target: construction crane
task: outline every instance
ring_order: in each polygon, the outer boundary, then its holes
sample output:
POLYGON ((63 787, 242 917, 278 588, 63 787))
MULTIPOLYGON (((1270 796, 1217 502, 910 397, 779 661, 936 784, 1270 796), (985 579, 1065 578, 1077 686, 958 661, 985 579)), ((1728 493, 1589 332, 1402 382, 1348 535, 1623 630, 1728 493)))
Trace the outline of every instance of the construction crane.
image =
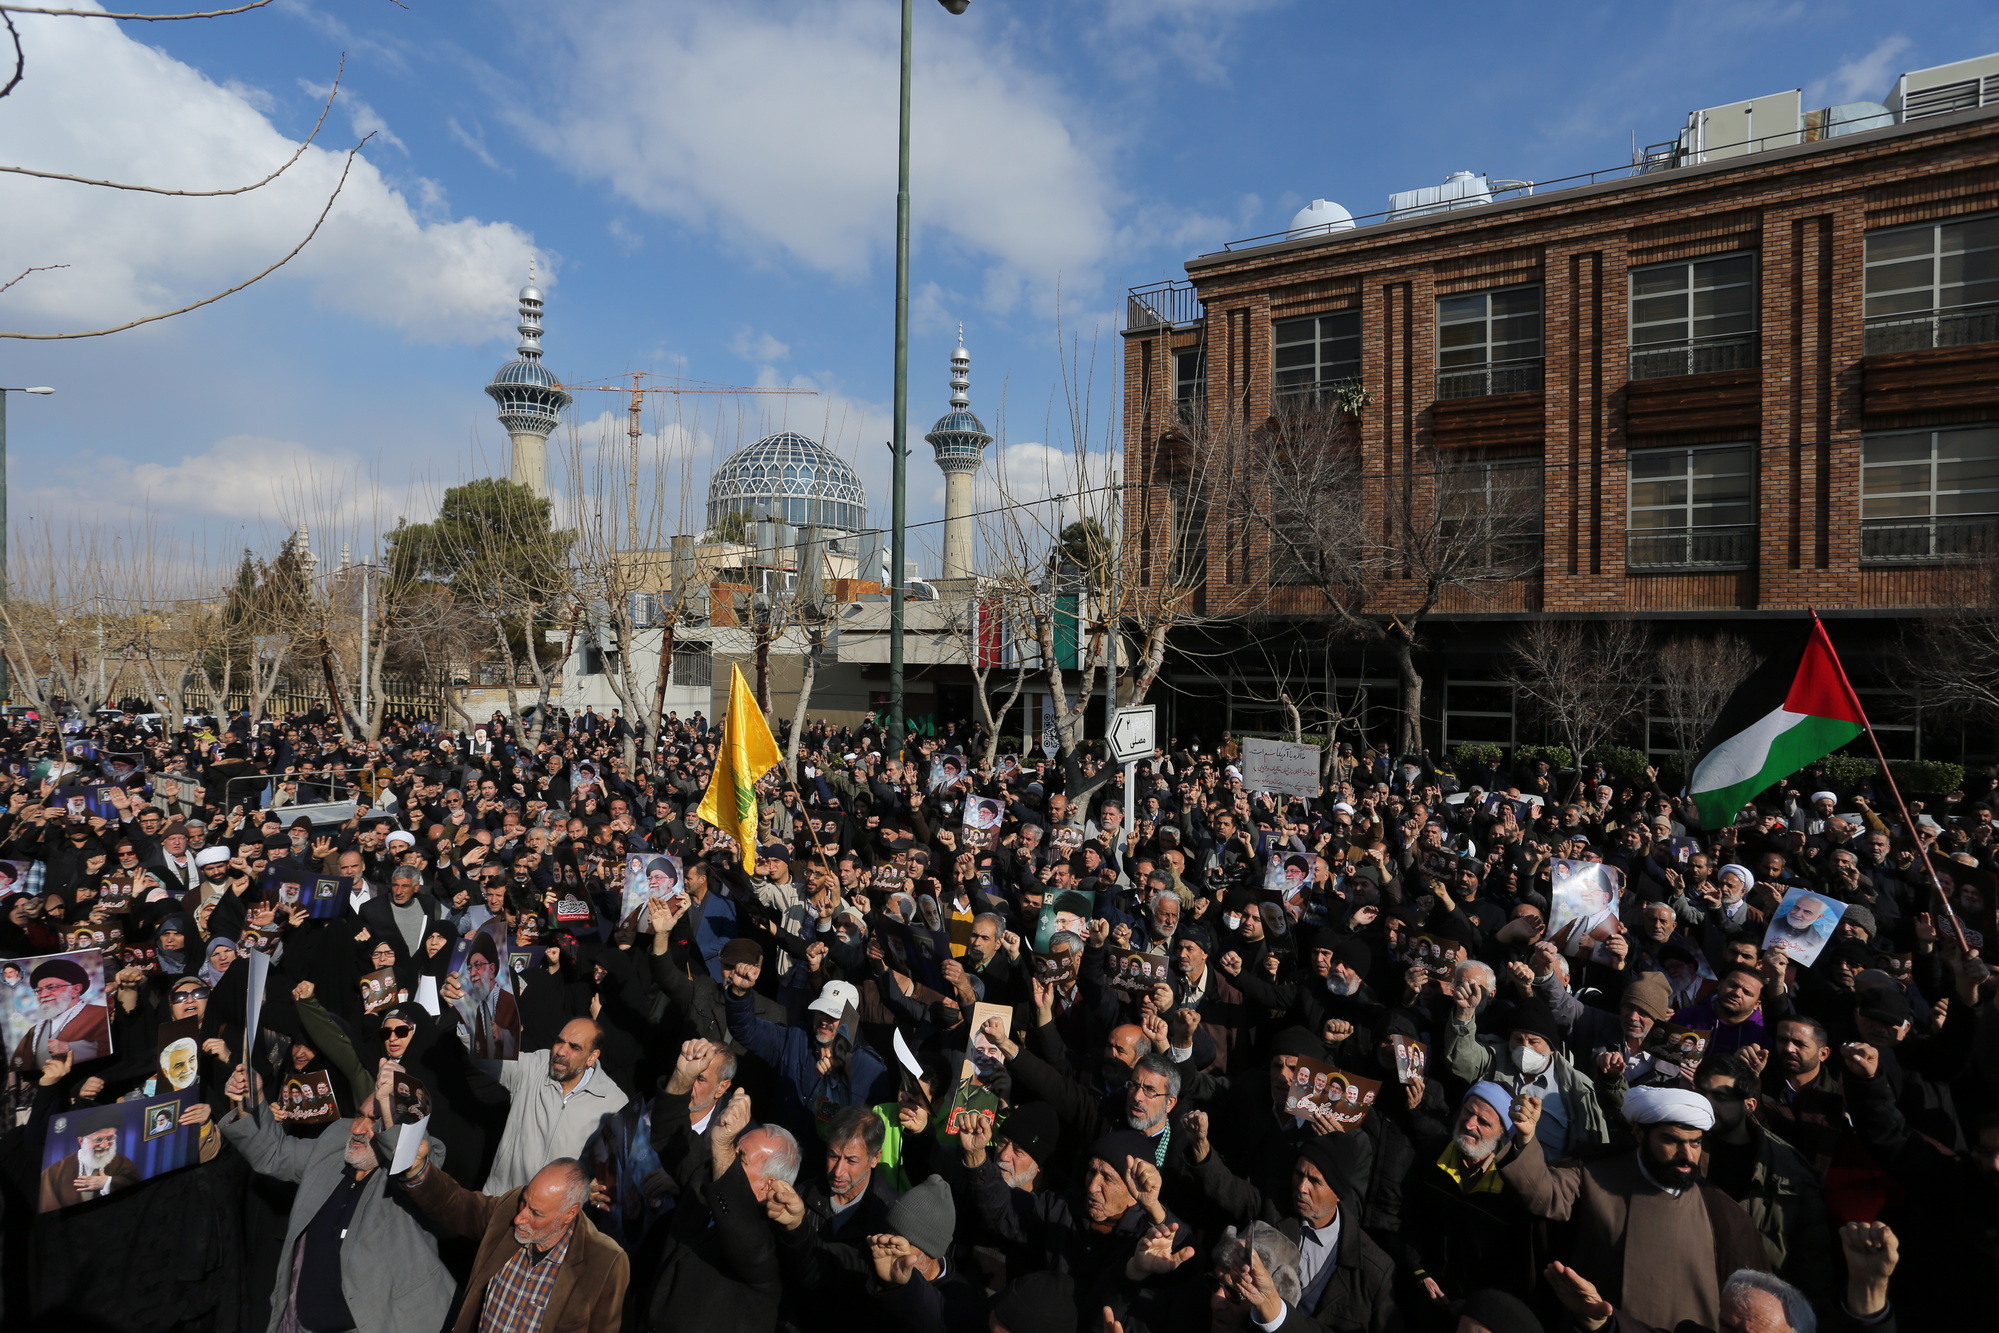
POLYGON ((639 442, 642 435, 641 416, 645 394, 724 394, 778 396, 816 396, 817 390, 806 389, 694 384, 645 387, 641 382, 650 372, 633 371, 622 373, 619 378, 630 377, 631 385, 560 385, 562 389, 574 393, 594 391, 629 394, 628 431, 630 462, 628 481, 628 548, 636 552, 638 544, 638 506, 639 442))

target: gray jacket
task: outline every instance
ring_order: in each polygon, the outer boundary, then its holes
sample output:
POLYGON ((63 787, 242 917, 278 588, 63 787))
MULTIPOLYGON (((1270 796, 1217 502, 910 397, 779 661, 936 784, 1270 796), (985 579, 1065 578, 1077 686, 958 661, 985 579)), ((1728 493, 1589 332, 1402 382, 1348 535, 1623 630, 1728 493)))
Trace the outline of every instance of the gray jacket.
POLYGON ((493 1070, 511 1098, 510 1112, 483 1193, 494 1197, 526 1185, 541 1168, 557 1158, 578 1157, 605 1115, 621 1110, 629 1099, 601 1066, 594 1068, 584 1083, 566 1097, 549 1073, 549 1050, 522 1053, 516 1061, 482 1062, 482 1067, 493 1070))
MULTIPOLYGON (((454 1294, 454 1280, 437 1255, 436 1239, 398 1192, 387 1191, 388 1170, 379 1166, 365 1179, 341 1252, 342 1291, 357 1328, 376 1333, 435 1333, 443 1324, 454 1294)), ((317 1139, 291 1138, 261 1107, 254 1116, 233 1114, 221 1122, 222 1133, 258 1173, 298 1184, 280 1255, 269 1330, 276 1333, 290 1296, 294 1249, 301 1233, 340 1182, 351 1119, 329 1123, 317 1139)))
MULTIPOLYGON (((1442 1055, 1444 1069, 1467 1084, 1489 1079, 1512 1090, 1523 1078, 1513 1060, 1510 1047, 1502 1041, 1479 1038, 1475 1025, 1452 1020, 1446 1024, 1442 1055)), ((1557 1052, 1552 1063, 1554 1079, 1564 1101, 1569 1128, 1568 1151, 1601 1145, 1609 1141, 1607 1120, 1593 1084, 1567 1057, 1557 1052)))

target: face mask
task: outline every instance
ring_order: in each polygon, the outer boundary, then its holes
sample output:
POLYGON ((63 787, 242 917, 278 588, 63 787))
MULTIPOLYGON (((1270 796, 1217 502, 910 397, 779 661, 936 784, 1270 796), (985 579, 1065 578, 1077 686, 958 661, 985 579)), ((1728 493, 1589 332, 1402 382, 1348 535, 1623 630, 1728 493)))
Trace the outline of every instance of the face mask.
POLYGON ((1235 931, 1240 928, 1242 921, 1241 915, 1237 913, 1224 913, 1222 919, 1225 926, 1229 931, 1235 931))
POLYGON ((1532 1077, 1540 1075, 1549 1065, 1552 1059, 1551 1054, 1525 1047, 1514 1048, 1513 1053, 1516 1065, 1522 1074, 1532 1077))

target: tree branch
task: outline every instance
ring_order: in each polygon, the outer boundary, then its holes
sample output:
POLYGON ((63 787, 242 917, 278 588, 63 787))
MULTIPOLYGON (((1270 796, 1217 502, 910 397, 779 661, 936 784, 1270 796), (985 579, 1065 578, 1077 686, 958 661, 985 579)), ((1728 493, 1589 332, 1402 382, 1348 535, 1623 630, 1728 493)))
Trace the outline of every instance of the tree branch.
POLYGON ((0 3, 0 12, 107 19, 118 21, 170 21, 193 20, 231 16, 259 9, 271 4, 274 0, 251 0, 249 2, 233 8, 210 11, 163 14, 151 14, 34 7, 0 3))
POLYGON ((14 48, 15 64, 13 72, 4 86, 0 86, 0 99, 11 93, 24 77, 25 61, 24 52, 18 31, 10 15, 0 9, 0 22, 4 22, 5 26, 14 48))
MULTIPOLYGON (((243 187, 213 190, 179 190, 83 177, 10 165, 0 165, 0 172, 98 187, 177 197, 214 197, 236 195, 256 190, 281 176, 299 160, 318 135, 337 95, 344 69, 344 52, 329 94, 311 132, 283 164, 264 178, 243 187)), ((0 90, 1 97, 8 90, 0 90)))
POLYGON ((184 314, 219 301, 254 284, 294 259, 317 234, 343 189, 350 173, 353 161, 367 141, 374 136, 370 133, 348 153, 339 181, 310 231, 292 250, 267 268, 229 289, 176 309, 140 318, 112 327, 89 331, 42 334, 6 331, 0 333, 0 338, 27 340, 63 340, 104 336, 184 314))
POLYGON ((67 264, 54 264, 50 265, 31 266, 0 287, 1 294, 36 271, 46 271, 71 267, 67 264))

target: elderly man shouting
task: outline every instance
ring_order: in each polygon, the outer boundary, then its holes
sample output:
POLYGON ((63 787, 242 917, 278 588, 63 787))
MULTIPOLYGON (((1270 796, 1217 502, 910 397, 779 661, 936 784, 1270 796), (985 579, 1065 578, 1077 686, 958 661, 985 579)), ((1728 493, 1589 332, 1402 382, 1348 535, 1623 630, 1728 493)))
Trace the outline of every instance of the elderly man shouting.
POLYGON ((1633 1153, 1581 1163, 1548 1164, 1535 1134, 1542 1114, 1541 1099, 1527 1094, 1513 1100, 1514 1155, 1500 1170, 1534 1217, 1577 1222, 1572 1267, 1596 1285, 1606 1300, 1643 1323, 1669 1329, 1686 1319, 1712 1328, 1719 1326, 1722 1288, 1731 1274, 1741 1269, 1767 1270, 1773 1266, 1766 1246, 1750 1217, 1725 1192, 1701 1179, 1703 1135, 1715 1125, 1712 1104, 1697 1092, 1673 1088, 1639 1087, 1626 1093, 1624 1115, 1639 1140, 1633 1153))

